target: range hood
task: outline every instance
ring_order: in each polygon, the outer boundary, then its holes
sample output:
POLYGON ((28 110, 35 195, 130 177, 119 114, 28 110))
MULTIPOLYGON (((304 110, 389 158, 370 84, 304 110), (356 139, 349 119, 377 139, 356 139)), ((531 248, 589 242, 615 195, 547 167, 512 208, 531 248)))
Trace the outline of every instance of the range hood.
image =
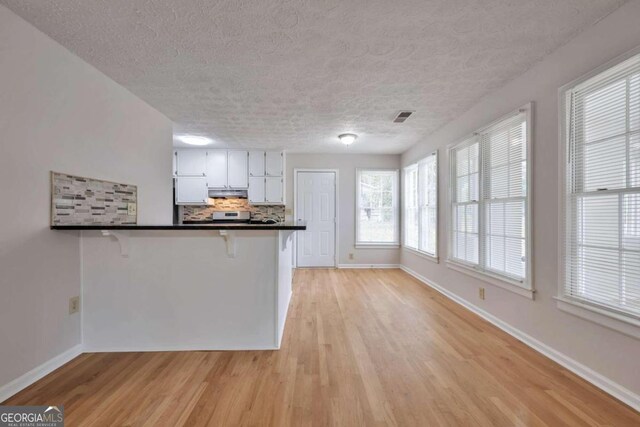
POLYGON ((248 198, 247 190, 225 189, 209 189, 208 196, 211 198, 240 198, 244 199, 248 198))

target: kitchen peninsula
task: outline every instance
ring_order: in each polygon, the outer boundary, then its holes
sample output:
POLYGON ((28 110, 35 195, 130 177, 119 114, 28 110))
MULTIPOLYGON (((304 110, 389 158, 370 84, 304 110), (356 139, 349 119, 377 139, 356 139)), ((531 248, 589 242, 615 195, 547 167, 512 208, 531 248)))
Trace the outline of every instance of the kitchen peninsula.
POLYGON ((160 225, 51 225, 52 229, 68 233, 80 232, 83 258, 82 274, 83 286, 83 341, 86 351, 241 350, 276 349, 280 347, 291 293, 292 275, 292 236, 295 231, 306 229, 305 223, 282 222, 274 224, 182 224, 160 225))

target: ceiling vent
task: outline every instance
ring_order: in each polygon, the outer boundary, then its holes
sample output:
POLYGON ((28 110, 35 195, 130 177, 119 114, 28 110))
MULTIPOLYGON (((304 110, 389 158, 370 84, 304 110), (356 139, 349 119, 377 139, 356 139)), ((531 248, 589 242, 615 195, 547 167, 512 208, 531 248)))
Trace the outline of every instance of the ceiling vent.
POLYGON ((414 111, 411 111, 407 110, 405 111, 400 111, 394 119, 393 122, 396 123, 402 123, 406 121, 408 117, 412 115, 414 111))

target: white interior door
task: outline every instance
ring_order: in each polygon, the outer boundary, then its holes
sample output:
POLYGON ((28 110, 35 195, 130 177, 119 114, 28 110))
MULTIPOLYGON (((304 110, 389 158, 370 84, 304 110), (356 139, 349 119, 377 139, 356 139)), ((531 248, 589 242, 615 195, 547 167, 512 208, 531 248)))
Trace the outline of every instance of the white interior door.
POLYGON ((306 172, 298 171, 297 176, 297 185, 296 204, 297 218, 307 221, 307 230, 296 232, 297 240, 297 267, 335 267, 335 245, 336 211, 335 207, 336 185, 336 179, 335 172, 306 172))

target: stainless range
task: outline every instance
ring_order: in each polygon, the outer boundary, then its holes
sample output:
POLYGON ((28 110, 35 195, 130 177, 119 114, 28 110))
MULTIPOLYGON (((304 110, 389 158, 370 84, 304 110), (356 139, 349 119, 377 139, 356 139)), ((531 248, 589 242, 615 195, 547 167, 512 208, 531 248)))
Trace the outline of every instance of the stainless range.
POLYGON ((214 223, 249 223, 251 220, 251 213, 248 211, 214 211, 210 220, 214 223))

